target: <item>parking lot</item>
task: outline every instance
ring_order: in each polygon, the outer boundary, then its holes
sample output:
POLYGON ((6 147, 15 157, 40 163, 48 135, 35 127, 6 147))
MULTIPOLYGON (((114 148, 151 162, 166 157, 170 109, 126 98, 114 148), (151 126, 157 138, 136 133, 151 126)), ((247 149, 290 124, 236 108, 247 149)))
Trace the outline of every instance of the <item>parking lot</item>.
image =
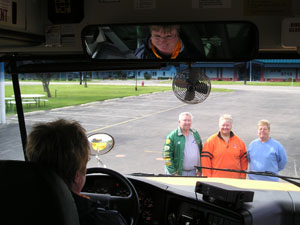
MULTIPOLYGON (((111 134, 116 142, 113 150, 107 154, 101 157, 103 161, 108 167, 123 173, 143 172, 148 173, 163 173, 164 171, 161 155, 164 142, 166 135, 178 126, 178 116, 180 112, 189 111, 194 115, 193 127, 198 130, 203 141, 218 130, 218 119, 221 114, 228 113, 233 116, 233 131, 242 138, 247 146, 253 139, 257 138, 256 125, 259 119, 268 119, 271 123, 271 136, 281 142, 287 150, 289 163, 281 175, 299 176, 300 170, 300 140, 299 136, 300 130, 299 122, 300 108, 300 87, 265 87, 242 85, 238 85, 230 87, 234 92, 212 92, 206 101, 200 104, 188 105, 177 99, 171 91, 117 99, 45 111, 29 113, 25 115, 27 130, 29 134, 32 125, 37 122, 53 120, 59 118, 74 119, 80 122, 90 134, 98 132, 111 134)), ((0 158, 23 159, 21 144, 16 115, 7 118, 8 123, 0 126, 0 158)), ((92 159, 87 166, 97 166, 96 159, 92 159)))

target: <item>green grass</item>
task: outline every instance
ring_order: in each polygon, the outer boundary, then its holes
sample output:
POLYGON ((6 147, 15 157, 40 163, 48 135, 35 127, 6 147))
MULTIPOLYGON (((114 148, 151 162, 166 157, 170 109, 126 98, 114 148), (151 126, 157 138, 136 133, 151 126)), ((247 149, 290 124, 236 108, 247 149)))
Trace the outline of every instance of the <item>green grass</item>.
MULTIPOLYGON (((293 83, 290 81, 280 82, 276 82, 266 81, 268 82, 247 81, 246 84, 247 85, 265 86, 292 86, 290 85, 296 86, 300 86, 300 82, 293 82, 293 83)), ((244 81, 211 81, 211 84, 214 85, 244 85, 244 81)), ((172 82, 172 80, 168 80, 166 81, 161 81, 158 83, 165 84, 171 84, 172 82)))
POLYGON ((287 81, 285 82, 247 82, 247 85, 265 86, 300 86, 300 82, 293 82, 287 81))
MULTIPOLYGON (((24 104, 24 112, 27 112, 39 110, 47 110, 67 106, 77 105, 91 102, 107 100, 108 99, 119 98, 129 96, 136 96, 142 94, 171 90, 171 87, 149 86, 142 87, 138 87, 136 92, 135 86, 120 85, 121 86, 113 85, 88 85, 87 88, 82 85, 51 85, 50 83, 51 98, 45 97, 48 101, 45 106, 42 102, 40 108, 30 107, 24 104)), ((22 94, 46 94, 43 90, 42 85, 24 85, 20 87, 22 94)), ((5 96, 9 97, 14 94, 12 86, 6 86, 5 91, 5 96)), ((8 112, 11 114, 16 112, 8 112)))
MULTIPOLYGON (((266 82, 248 81, 247 80, 246 85, 263 86, 292 86, 290 85, 296 86, 300 86, 300 82, 293 82, 289 81, 281 82, 274 82, 268 81, 266 82)), ((244 81, 212 81, 210 82, 214 85, 244 85, 244 81)))
POLYGON ((233 92, 233 90, 232 89, 220 88, 211 88, 211 92, 233 92))
MULTIPOLYGON (((107 99, 120 98, 128 96, 137 96, 142 94, 172 90, 172 87, 158 86, 143 86, 145 87, 138 86, 136 92, 135 86, 129 85, 96 85, 88 84, 87 89, 84 85, 72 84, 65 84, 53 85, 52 86, 50 82, 50 91, 52 96, 51 98, 45 97, 49 101, 45 103, 45 107, 43 101, 38 109, 33 105, 28 105, 24 104, 23 107, 24 112, 28 112, 40 110, 46 110, 68 106, 78 105, 91 102, 107 100, 107 99)), ((46 94, 43 90, 42 84, 38 85, 20 85, 22 95, 23 94, 46 94)), ((8 85, 5 88, 5 96, 10 97, 14 94, 12 86, 8 85)), ((228 92, 233 90, 218 88, 212 88, 212 92, 218 91, 219 92, 228 92)), ((7 111, 8 116, 16 113, 15 109, 7 111)))

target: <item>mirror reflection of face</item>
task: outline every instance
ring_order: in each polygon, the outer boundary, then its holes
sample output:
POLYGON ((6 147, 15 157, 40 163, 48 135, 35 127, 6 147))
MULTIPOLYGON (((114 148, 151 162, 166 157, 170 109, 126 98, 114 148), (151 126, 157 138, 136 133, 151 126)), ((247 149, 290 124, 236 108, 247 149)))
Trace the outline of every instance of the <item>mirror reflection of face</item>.
POLYGON ((191 127, 192 123, 192 119, 189 115, 185 115, 181 117, 179 121, 179 124, 180 128, 184 131, 188 131, 191 127))
POLYGON ((177 59, 170 57, 174 51, 174 46, 181 40, 185 50, 179 57, 182 62, 191 61, 202 61, 206 58, 230 61, 249 61, 257 56, 259 44, 259 36, 257 27, 252 22, 230 21, 189 22, 185 21, 181 24, 179 20, 175 23, 149 24, 143 24, 137 23, 131 24, 89 25, 82 29, 82 46, 85 53, 91 58, 98 60, 110 60, 114 59, 127 60, 147 59, 135 57, 136 52, 145 41, 148 48, 149 33, 152 45, 156 47, 156 53, 165 60, 172 59, 177 59), (224 47, 227 51, 223 51, 224 47))
POLYGON ((158 31, 152 30, 151 33, 151 39, 152 43, 159 51, 160 52, 166 55, 171 55, 173 52, 179 39, 178 34, 176 29, 175 28, 171 30, 167 32, 166 32, 162 29, 158 31))
POLYGON ((225 120, 221 120, 219 124, 219 130, 221 134, 221 135, 225 136, 229 136, 232 128, 232 123, 229 121, 225 120))
POLYGON ((258 136, 261 140, 265 140, 264 141, 269 139, 269 136, 270 132, 267 126, 265 125, 259 125, 258 128, 258 136))

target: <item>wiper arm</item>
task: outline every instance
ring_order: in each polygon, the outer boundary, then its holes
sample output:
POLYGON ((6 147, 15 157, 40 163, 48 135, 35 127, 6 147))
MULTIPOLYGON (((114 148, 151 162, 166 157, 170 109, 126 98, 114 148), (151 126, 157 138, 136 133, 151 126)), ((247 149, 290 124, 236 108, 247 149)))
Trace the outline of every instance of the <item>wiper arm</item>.
POLYGON ((243 170, 225 169, 216 168, 206 167, 195 167, 198 169, 205 169, 216 170, 230 172, 240 173, 251 174, 264 176, 277 177, 282 179, 297 186, 298 187, 300 187, 300 183, 299 183, 293 180, 300 180, 300 178, 294 177, 284 176, 278 175, 272 172, 268 171, 263 172, 249 171, 243 170))
POLYGON ((149 173, 132 173, 127 175, 136 176, 155 176, 155 174, 151 173, 153 174, 149 173))
MULTIPOLYGON (((168 174, 161 174, 145 173, 132 173, 127 175, 136 176, 142 176, 157 177, 178 177, 178 175, 174 176, 176 175, 168 174)), ((191 177, 189 176, 181 176, 180 174, 180 177, 191 177)))
POLYGON ((152 177, 161 176, 172 176, 170 175, 164 174, 160 174, 146 173, 132 173, 127 175, 136 176, 148 176, 152 177))

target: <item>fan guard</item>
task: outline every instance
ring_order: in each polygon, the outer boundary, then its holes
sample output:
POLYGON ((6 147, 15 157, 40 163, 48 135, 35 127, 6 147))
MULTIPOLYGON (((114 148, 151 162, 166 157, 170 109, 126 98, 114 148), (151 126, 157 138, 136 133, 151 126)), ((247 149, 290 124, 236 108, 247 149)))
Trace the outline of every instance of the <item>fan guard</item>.
POLYGON ((190 67, 181 71, 174 77, 172 85, 173 91, 176 97, 182 101, 189 104, 195 104, 203 102, 209 95, 211 90, 211 83, 209 79, 200 69, 201 68, 194 68, 190 67))

